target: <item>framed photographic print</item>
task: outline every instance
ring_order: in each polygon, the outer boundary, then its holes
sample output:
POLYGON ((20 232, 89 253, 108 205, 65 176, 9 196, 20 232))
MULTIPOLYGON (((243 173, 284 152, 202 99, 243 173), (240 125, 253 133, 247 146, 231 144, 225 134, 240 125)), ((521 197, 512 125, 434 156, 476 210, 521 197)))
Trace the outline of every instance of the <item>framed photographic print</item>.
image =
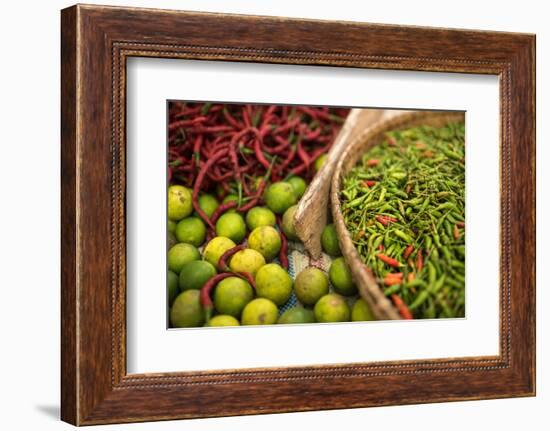
POLYGON ((520 34, 80 5, 62 10, 62 420, 80 425, 526 396, 535 394, 535 36, 520 34))

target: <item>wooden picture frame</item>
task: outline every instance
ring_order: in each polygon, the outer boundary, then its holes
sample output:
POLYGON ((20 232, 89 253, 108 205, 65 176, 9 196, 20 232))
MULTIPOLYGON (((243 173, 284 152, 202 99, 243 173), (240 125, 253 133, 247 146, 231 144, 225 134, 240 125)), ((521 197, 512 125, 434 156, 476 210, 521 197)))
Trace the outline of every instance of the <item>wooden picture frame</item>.
POLYGON ((62 10, 61 44, 62 50, 62 166, 62 311, 61 416, 64 421, 78 425, 377 406, 535 395, 535 35, 341 22, 79 5, 62 10), (501 173, 500 354, 496 356, 256 369, 128 375, 126 371, 125 269, 125 63, 132 56, 310 65, 323 65, 381 69, 453 72, 499 75, 500 81, 501 173))

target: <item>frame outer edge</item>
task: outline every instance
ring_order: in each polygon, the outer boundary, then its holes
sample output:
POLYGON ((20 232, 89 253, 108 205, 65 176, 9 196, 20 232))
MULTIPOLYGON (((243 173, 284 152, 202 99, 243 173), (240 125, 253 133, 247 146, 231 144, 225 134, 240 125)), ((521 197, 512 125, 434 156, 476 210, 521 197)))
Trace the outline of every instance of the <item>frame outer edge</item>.
POLYGON ((78 42, 78 7, 74 6, 61 11, 61 200, 61 313, 63 317, 61 323, 61 405, 60 414, 62 420, 75 425, 79 423, 78 394, 78 365, 77 290, 77 252, 76 248, 77 228, 77 174, 76 170, 77 146, 77 99, 78 87, 77 82, 78 42))
MULTIPOLYGON (((171 402, 178 399, 182 402, 188 397, 195 400, 205 390, 202 384, 187 388, 150 388, 134 387, 126 392, 115 374, 107 382, 105 370, 109 356, 111 367, 115 366, 112 355, 91 347, 106 346, 106 327, 87 328, 98 305, 104 313, 111 305, 101 289, 102 298, 93 300, 85 289, 90 280, 83 271, 89 264, 85 258, 93 254, 86 246, 91 242, 86 227, 86 218, 92 211, 85 206, 86 198, 83 194, 93 192, 93 178, 88 178, 89 168, 79 163, 82 157, 93 155, 106 149, 86 146, 93 132, 86 122, 88 102, 102 102, 96 108, 99 115, 105 117, 106 107, 99 87, 92 91, 92 83, 82 79, 90 73, 88 43, 93 42, 102 55, 118 35, 113 29, 120 30, 121 22, 129 18, 123 11, 137 15, 155 10, 122 8, 109 10, 108 19, 98 14, 102 7, 77 5, 62 11, 62 117, 61 174, 62 210, 62 325, 61 329, 62 341, 62 419, 75 425, 168 419, 315 410, 335 408, 366 407, 363 400, 344 405, 339 403, 328 405, 320 404, 326 395, 324 389, 317 388, 310 401, 297 409, 289 409, 286 404, 269 407, 243 403, 240 411, 228 407, 220 408, 203 404, 176 414, 147 414, 147 397, 160 396, 171 402), (126 410, 132 403, 134 411, 126 410), (145 410, 135 410, 140 404, 145 410)), ((526 354, 519 354, 512 358, 516 365, 510 371, 497 374, 515 385, 507 391, 495 392, 499 385, 487 384, 479 375, 479 384, 470 391, 431 398, 404 398, 396 402, 402 404, 532 395, 534 391, 534 347, 526 354)), ((518 87, 527 111, 515 121, 512 135, 517 134, 516 126, 528 132, 522 141, 527 151, 518 163, 534 170, 534 81, 518 87)), ((521 265, 529 272, 527 277, 532 283, 518 295, 513 295, 518 302, 527 304, 527 318, 515 331, 514 339, 527 351, 534 341, 534 262, 526 262, 521 265), (522 342, 520 335, 527 333, 522 342)), ((520 41, 521 35, 514 35, 512 41, 508 40, 507 58, 512 59, 517 72, 525 74, 521 78, 534 79, 534 37, 520 41), (520 59, 528 63, 522 65, 520 59)), ((527 185, 524 199, 528 209, 533 211, 522 232, 529 237, 534 231, 534 178, 517 181, 527 185)), ((260 388, 267 382, 248 380, 243 382, 226 381, 227 386, 220 386, 220 393, 236 394, 250 387, 260 388)), ((244 48, 241 61, 255 61, 247 57, 247 51, 265 52, 270 62, 285 62, 286 57, 271 55, 266 51, 244 48)), ((93 63, 94 71, 100 70, 99 80, 105 79, 106 65, 93 63)), ((404 69, 421 70, 424 58, 404 69)), ((475 64, 487 73, 490 63, 481 60, 475 64)), ((218 53, 212 54, 196 54, 205 59, 218 58, 218 53)), ((301 20, 280 18, 284 22, 302 24, 301 20)), ((387 405, 396 403, 375 401, 367 405, 387 405)), ((390 65, 403 65, 403 61, 395 57, 390 65)), ((340 61, 328 58, 321 61, 331 64, 340 61)), ((512 102, 513 111, 518 110, 518 100, 512 102)), ((445 61, 435 67, 445 70, 445 61)), ((357 393, 349 392, 348 398, 356 397, 357 393)), ((228 61, 239 61, 240 54, 228 61)), ((235 46, 220 49, 239 50, 235 46)), ((103 257, 96 265, 106 263, 103 257)), ((196 19, 195 14, 189 14, 189 19, 196 19)), ((277 19, 270 17, 261 17, 266 20, 277 19)), ((380 65, 380 58, 372 61, 380 65)), ((530 250, 525 244, 521 250, 530 250)), ((125 26, 122 35, 129 31, 125 26)), ((319 58, 314 64, 322 63, 319 58)), ((239 19, 233 16, 230 21, 239 19)), ((534 256, 534 249, 529 255, 534 256)))

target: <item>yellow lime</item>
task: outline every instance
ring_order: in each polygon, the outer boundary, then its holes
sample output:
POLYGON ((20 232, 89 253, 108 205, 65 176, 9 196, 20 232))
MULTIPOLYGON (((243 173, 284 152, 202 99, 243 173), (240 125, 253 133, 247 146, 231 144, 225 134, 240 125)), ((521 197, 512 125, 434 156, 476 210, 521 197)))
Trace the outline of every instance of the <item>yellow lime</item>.
POLYGON ((374 315, 365 300, 359 297, 355 302, 352 309, 351 315, 352 321, 369 321, 376 320, 374 315))
POLYGON ((192 192, 186 187, 179 185, 173 185, 168 188, 168 218, 175 221, 180 220, 190 215, 193 210, 192 197, 192 192))
POLYGON ((321 323, 340 322, 345 322, 350 320, 350 309, 345 299, 341 296, 337 294, 332 293, 324 296, 317 301, 314 308, 314 312, 316 320, 321 323))
POLYGON ((179 242, 189 243, 197 247, 199 247, 204 242, 206 235, 206 228, 204 222, 198 217, 188 217, 178 222, 176 229, 175 235, 179 242))
POLYGON ((286 210, 297 202, 297 198, 293 186, 287 182, 277 182, 270 185, 265 192, 264 198, 267 205, 275 214, 283 214, 286 210))
POLYGON ((238 277, 228 277, 217 284, 214 291, 214 305, 217 313, 230 315, 234 317, 239 318, 244 307, 253 299, 254 295, 253 289, 248 282, 238 277))
POLYGON ((293 281, 287 271, 277 264, 272 263, 262 266, 255 275, 256 291, 258 297, 266 298, 274 302, 276 305, 281 306, 285 304, 289 299, 292 293, 292 289, 293 281))
POLYGON ((181 293, 175 299, 170 311, 170 319, 172 326, 177 328, 186 327, 198 327, 204 325, 205 321, 205 313, 200 303, 200 290, 188 290, 181 293))
POLYGON ((203 259, 207 261, 217 268, 218 268, 218 262, 221 256, 228 250, 236 246, 236 244, 230 239, 222 236, 218 236, 209 241, 205 247, 203 251, 203 259))
POLYGON ((249 272, 254 276, 260 268, 266 264, 265 259, 262 254, 257 251, 252 249, 247 248, 234 254, 229 264, 231 270, 235 272, 249 272))
POLYGON ((253 207, 247 212, 246 217, 246 223, 248 227, 251 231, 258 227, 263 226, 274 226, 276 223, 276 217, 274 213, 269 209, 265 207, 253 207))
POLYGON ((279 233, 276 229, 270 226, 260 226, 251 232, 248 238, 248 247, 261 253, 267 261, 270 261, 277 256, 281 248, 281 241, 279 233))
POLYGON ((215 327, 240 326, 240 322, 234 317, 229 315, 217 315, 210 319, 210 320, 206 326, 215 327))
POLYGON ((273 302, 265 298, 257 298, 248 303, 243 310, 241 321, 242 325, 267 325, 276 323, 278 315, 278 308, 273 302))
POLYGON ((196 247, 190 244, 184 243, 180 243, 173 246, 168 252, 167 258, 168 262, 168 269, 178 274, 179 274, 184 264, 193 261, 200 259, 200 254, 196 247))
POLYGON ((243 218, 240 214, 236 213, 226 213, 221 216, 216 223, 216 235, 229 238, 236 243, 240 243, 244 238, 246 234, 246 226, 243 218))
POLYGON ((305 305, 314 305, 321 297, 329 292, 329 285, 327 277, 324 272, 317 268, 313 267, 308 267, 301 271, 296 278, 294 286, 296 296, 301 303, 305 305))
POLYGON ((217 273, 215 267, 209 262, 202 260, 187 262, 182 268, 179 275, 179 287, 181 291, 192 289, 196 289, 200 290, 207 281, 217 273))
POLYGON ((354 283, 350 270, 343 257, 339 257, 332 261, 329 271, 329 277, 332 284, 337 293, 347 296, 353 295, 357 293, 357 288, 354 283))

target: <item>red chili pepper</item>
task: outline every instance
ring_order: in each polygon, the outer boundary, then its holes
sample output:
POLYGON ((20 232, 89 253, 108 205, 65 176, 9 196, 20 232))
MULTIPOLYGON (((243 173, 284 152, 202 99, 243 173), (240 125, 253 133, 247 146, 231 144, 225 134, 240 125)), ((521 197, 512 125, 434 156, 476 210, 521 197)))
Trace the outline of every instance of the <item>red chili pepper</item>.
POLYGON ((277 216, 277 221, 279 229, 280 236, 281 242, 281 248, 279 254, 279 260, 282 267, 287 271, 289 267, 288 252, 288 245, 286 236, 283 231, 282 226, 282 220, 280 216, 277 216))
POLYGON ((411 244, 409 245, 408 245, 404 252, 403 257, 406 261, 408 259, 411 254, 414 250, 414 246, 411 244))
POLYGON ((460 221, 455 224, 460 228, 464 228, 465 226, 465 222, 460 221))
POLYGON ((394 304, 402 318, 408 320, 413 319, 413 316, 411 312, 407 306, 400 297, 396 294, 392 294, 391 297, 394 304))
POLYGON ((423 267, 423 256, 422 249, 419 249, 417 253, 416 264, 416 269, 418 272, 422 271, 423 267))
POLYGON ((455 224, 453 232, 453 236, 455 240, 458 240, 460 236, 460 232, 457 224, 455 224))
POLYGON ((227 250, 222 254, 218 261, 218 268, 222 271, 226 272, 231 271, 227 262, 227 260, 239 251, 243 250, 247 247, 241 244, 227 250))
POLYGON ((372 167, 376 166, 381 162, 377 159, 371 159, 367 160, 366 164, 368 167, 372 167))
POLYGON ((263 165, 265 169, 269 169, 270 168, 270 164, 268 160, 265 157, 262 151, 261 146, 261 142, 259 139, 255 139, 254 142, 254 148, 255 154, 259 162, 263 165))
POLYGON ((378 215, 374 218, 376 218, 376 220, 385 226, 388 226, 389 224, 397 221, 397 219, 393 217, 389 216, 378 215))
POLYGON ((215 224, 219 217, 225 212, 230 209, 237 207, 237 201, 232 200, 218 206, 212 215, 210 219, 212 224, 215 224))
POLYGON ((385 249, 384 245, 383 244, 379 244, 378 246, 378 250, 381 251, 385 249))
POLYGON ((378 253, 376 256, 382 261, 387 264, 393 267, 401 267, 401 264, 395 259, 381 253, 378 253))
POLYGON ((400 284, 402 283, 403 274, 401 273, 390 273, 385 276, 384 280, 384 284, 388 286, 400 284))
POLYGON ((363 183, 366 187, 373 187, 376 183, 376 181, 372 180, 364 180, 363 183))

